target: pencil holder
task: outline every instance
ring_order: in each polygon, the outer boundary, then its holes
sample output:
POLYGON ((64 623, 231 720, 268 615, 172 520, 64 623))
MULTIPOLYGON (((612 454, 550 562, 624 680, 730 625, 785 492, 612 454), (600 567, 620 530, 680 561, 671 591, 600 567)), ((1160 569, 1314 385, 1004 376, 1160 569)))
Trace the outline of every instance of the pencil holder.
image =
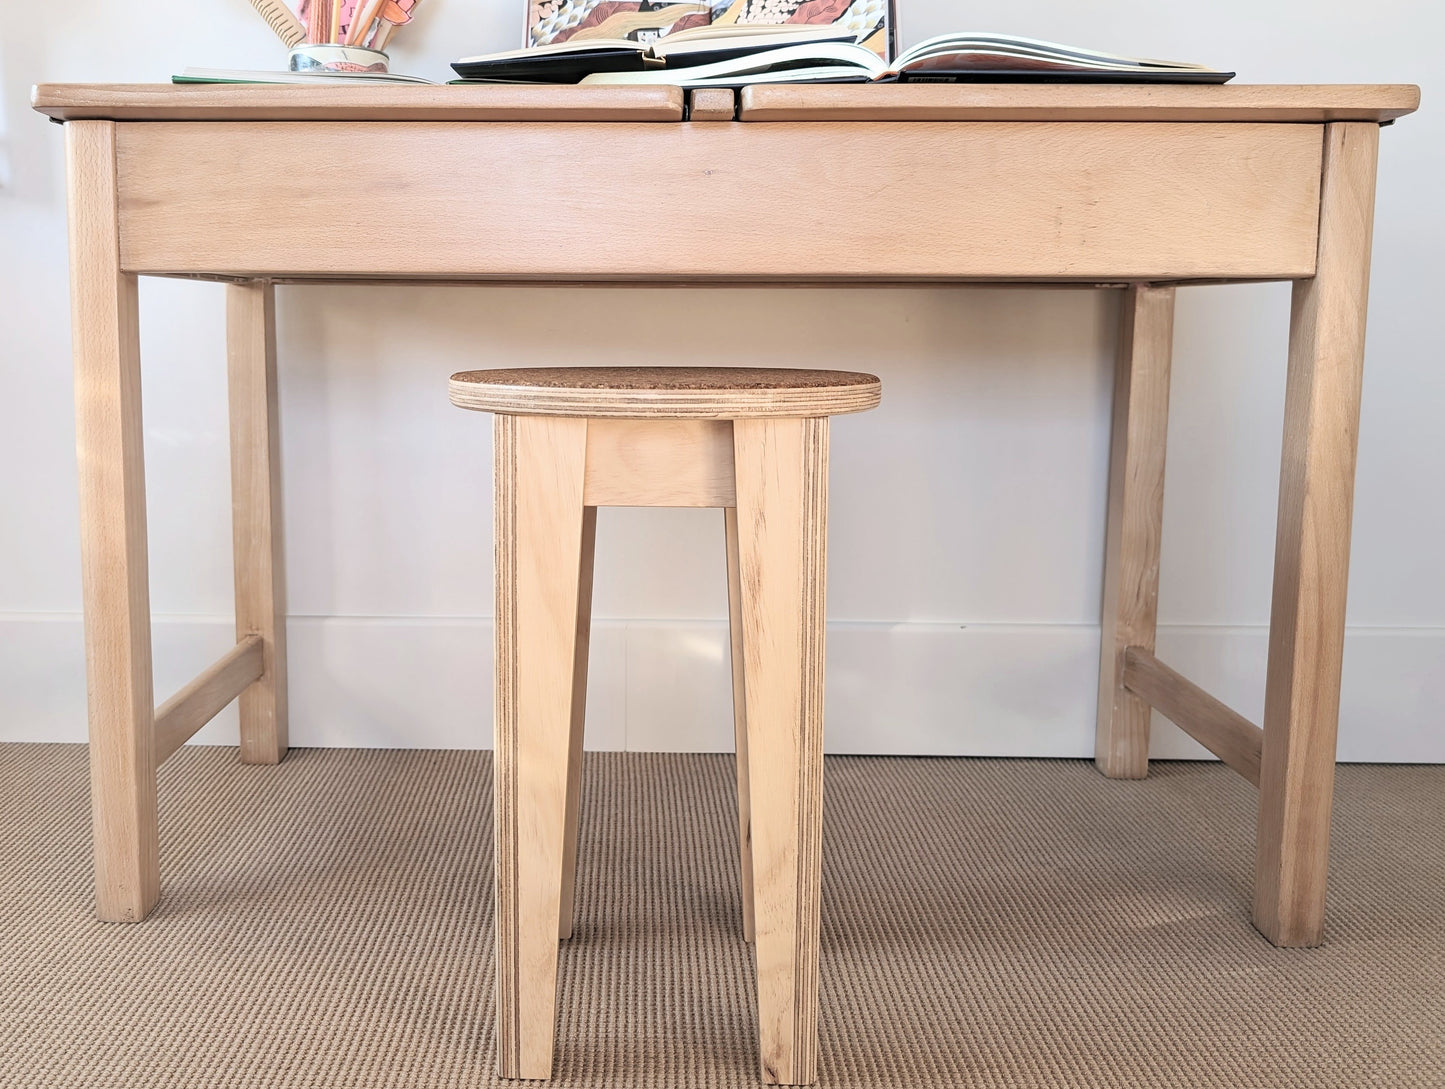
POLYGON ((308 43, 292 49, 289 55, 289 69, 294 72, 333 73, 388 73, 389 55, 378 51, 359 47, 324 43, 308 43))

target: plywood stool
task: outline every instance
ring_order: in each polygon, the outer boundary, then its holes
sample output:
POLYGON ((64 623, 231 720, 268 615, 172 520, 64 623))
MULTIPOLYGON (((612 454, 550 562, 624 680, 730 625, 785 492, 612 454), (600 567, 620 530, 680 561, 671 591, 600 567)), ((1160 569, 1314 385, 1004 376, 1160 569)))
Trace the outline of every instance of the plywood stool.
POLYGON ((598 506, 722 507, 725 515, 738 767, 739 825, 745 936, 755 940, 762 1077, 769 1083, 806 1084, 816 1081, 827 490, 829 416, 873 409, 880 401, 880 381, 869 374, 827 371, 715 368, 544 368, 465 372, 452 376, 450 398, 460 407, 495 413, 496 672, 495 732, 498 1066, 503 1078, 549 1078, 553 1057, 558 940, 571 935, 596 510, 598 506))

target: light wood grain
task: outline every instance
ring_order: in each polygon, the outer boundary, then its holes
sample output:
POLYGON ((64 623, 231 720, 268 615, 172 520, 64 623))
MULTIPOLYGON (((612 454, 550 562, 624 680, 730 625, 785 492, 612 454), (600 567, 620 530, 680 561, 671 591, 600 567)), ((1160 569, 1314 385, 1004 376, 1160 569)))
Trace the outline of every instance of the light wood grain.
POLYGON ((586 703, 597 513, 596 505, 584 508, 579 564, 574 659, 571 681, 572 695, 567 764, 567 785, 562 876, 560 896, 558 938, 564 940, 573 936, 575 910, 575 889, 580 815, 586 703))
POLYGON ((881 383, 874 375, 855 372, 782 368, 706 367, 539 367, 460 372, 451 376, 449 391, 452 402, 462 408, 502 413, 637 419, 654 417, 716 419, 774 416, 799 417, 843 414, 876 408, 881 396, 881 383))
POLYGON ((1148 704, 1127 689, 1123 678, 1125 648, 1135 646, 1152 653, 1155 643, 1175 290, 1171 287, 1134 286, 1124 292, 1115 372, 1109 481, 1095 758, 1097 767, 1110 778, 1144 778, 1148 767, 1150 713, 1148 704))
POLYGON ((495 420, 496 632, 495 788, 498 1074, 507 1078, 548 1078, 552 1070, 557 964, 573 712, 584 517, 582 496, 586 440, 586 420, 500 416, 495 420))
POLYGON ((1292 303, 1283 449, 1266 690, 1254 923, 1276 946, 1311 946, 1322 942, 1352 512, 1379 131, 1374 125, 1356 123, 1327 126, 1317 275, 1295 285, 1292 303))
POLYGON ((748 742, 744 637, 737 511, 734 506, 724 509, 727 577, 729 609, 729 642, 735 741, 735 767, 738 808, 738 839, 744 940, 751 942, 755 939, 754 890, 751 833, 751 809, 748 764, 748 742))
POLYGON ((154 749, 158 766, 171 756, 195 733, 233 700, 262 676, 264 668, 264 639, 254 634, 242 638, 233 649, 180 690, 155 711, 155 736, 154 749))
POLYGON ((754 85, 741 90, 739 117, 744 121, 951 121, 1272 122, 1317 123, 1339 120, 1387 121, 1413 112, 1419 105, 1420 89, 1412 85, 1225 85, 1221 86, 1018 84, 895 84, 891 85, 754 85))
POLYGON ((122 257, 127 271, 300 277, 403 276, 474 279, 809 279, 1138 280, 1208 278, 1293 278, 1314 273, 1321 143, 1318 127, 1297 125, 928 123, 701 125, 263 123, 151 122, 120 125, 122 257), (337 231, 305 195, 328 192, 338 174, 388 208, 368 231, 337 231), (748 193, 747 215, 737 214, 739 192, 748 193))
POLYGON ((688 91, 688 119, 697 122, 730 122, 734 120, 737 103, 736 91, 732 88, 698 88, 688 91))
POLYGON ((735 502, 732 422, 725 420, 696 419, 595 419, 588 422, 584 501, 591 506, 731 507, 735 502))
POLYGON ((1263 733, 1261 729, 1140 647, 1129 647, 1124 655, 1123 680, 1128 690, 1147 704, 1158 710, 1230 767, 1258 787, 1260 776, 1260 761, 1263 733))
MULTIPOLYGON (((828 418, 709 420, 560 417, 498 413, 495 422, 495 499, 497 599, 495 752, 498 1027, 498 1069, 503 1077, 546 1078, 552 1065, 558 939, 572 934, 590 614, 597 503, 619 501, 657 505, 724 505, 737 762, 744 935, 756 944, 761 1069, 769 1083, 808 1084, 816 1079, 828 430, 828 418)), ((595 397, 618 392, 602 371, 589 371, 587 383, 556 369, 538 373, 531 390, 586 388, 595 397)), ((722 390, 721 373, 668 373, 673 388, 722 390)), ((738 371, 755 388, 775 388, 782 371, 738 371)), ((634 370, 626 372, 632 388, 658 388, 634 370)))
MULTIPOLYGON (((743 121, 840 121, 879 120, 1283 122, 1310 123, 1349 120, 1388 121, 1418 109, 1420 88, 1412 85, 1229 85, 1216 87, 1115 85, 1091 86, 1052 84, 897 85, 760 85, 743 88, 739 99, 743 121)), ((40 84, 31 91, 33 108, 56 119, 165 120, 681 120, 684 92, 673 87, 473 86, 324 87, 142 84, 40 84)), ((711 97, 731 89, 694 89, 711 97)))
POLYGON ((816 1080, 821 861, 828 419, 738 421, 734 423, 738 499, 737 518, 751 822, 760 1049, 762 1081, 773 1084, 809 1084, 816 1080))
POLYGON ((156 772, 137 295, 135 278, 120 271, 114 126, 106 121, 71 124, 66 130, 74 366, 92 802, 97 915, 105 921, 141 921, 159 897, 156 772))
POLYGON ((520 834, 518 763, 518 552, 516 543, 518 452, 516 417, 498 414, 493 421, 494 501, 494 831, 495 951, 497 1068, 499 1076, 518 1076, 521 1046, 521 918, 518 897, 520 834))
POLYGON ((674 122, 683 119, 683 91, 673 87, 590 87, 550 85, 414 86, 175 85, 171 84, 40 84, 32 89, 32 105, 37 111, 59 120, 104 119, 123 121, 398 121, 674 122))
POLYGON ((243 764, 277 764, 287 753, 289 736, 286 647, 286 618, 277 378, 274 287, 265 281, 227 286, 227 335, 236 631, 239 640, 254 633, 263 641, 263 672, 255 684, 240 695, 240 751, 243 764))

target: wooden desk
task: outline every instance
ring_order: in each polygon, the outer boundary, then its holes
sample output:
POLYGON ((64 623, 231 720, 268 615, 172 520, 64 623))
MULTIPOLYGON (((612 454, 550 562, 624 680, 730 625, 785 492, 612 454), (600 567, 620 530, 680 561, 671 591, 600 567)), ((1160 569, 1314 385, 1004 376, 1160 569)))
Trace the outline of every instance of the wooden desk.
POLYGON ((691 106, 678 89, 173 87, 39 86, 35 108, 67 123, 78 429, 98 915, 105 920, 142 920, 158 898, 155 768, 206 720, 239 694, 244 761, 277 762, 286 752, 284 601, 279 524, 273 283, 365 279, 730 282, 1022 281, 1120 285, 1124 309, 1111 463, 1097 762, 1110 777, 1145 775, 1150 706, 1160 709, 1261 789, 1254 923, 1276 945, 1312 945, 1321 941, 1377 147, 1380 126, 1417 108, 1415 87, 823 86, 748 88, 737 99, 699 91, 691 106), (1266 707, 1261 731, 1153 657, 1173 301, 1177 283, 1288 279, 1294 281, 1266 707), (153 705, 136 295, 138 274, 227 279, 238 639, 237 648, 161 709, 153 705), (353 188, 390 196, 388 220, 351 231, 322 210, 338 173, 353 188))

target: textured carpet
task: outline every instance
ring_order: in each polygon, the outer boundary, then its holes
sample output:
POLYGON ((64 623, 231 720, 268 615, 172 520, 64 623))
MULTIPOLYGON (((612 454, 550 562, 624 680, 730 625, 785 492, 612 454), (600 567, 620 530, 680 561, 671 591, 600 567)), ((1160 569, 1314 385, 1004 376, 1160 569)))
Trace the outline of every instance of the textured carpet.
MULTIPOLYGON (((1327 944, 1318 950, 1273 950, 1248 923, 1253 789, 1216 764, 1161 764, 1144 783, 1107 782, 1082 762, 836 758, 827 763, 820 1082, 829 1087, 1445 1086, 1445 768, 1340 768, 1327 944)), ((300 750, 278 768, 240 767, 233 749, 186 748, 163 768, 161 783, 163 901, 145 925, 103 925, 92 920, 85 750, 70 746, 0 746, 0 1086, 291 1086, 492 1086, 490 759, 486 753, 300 750)), ((557 1086, 755 1086, 753 970, 740 932, 730 757, 608 754, 587 757, 577 936, 562 948, 557 1086)))

